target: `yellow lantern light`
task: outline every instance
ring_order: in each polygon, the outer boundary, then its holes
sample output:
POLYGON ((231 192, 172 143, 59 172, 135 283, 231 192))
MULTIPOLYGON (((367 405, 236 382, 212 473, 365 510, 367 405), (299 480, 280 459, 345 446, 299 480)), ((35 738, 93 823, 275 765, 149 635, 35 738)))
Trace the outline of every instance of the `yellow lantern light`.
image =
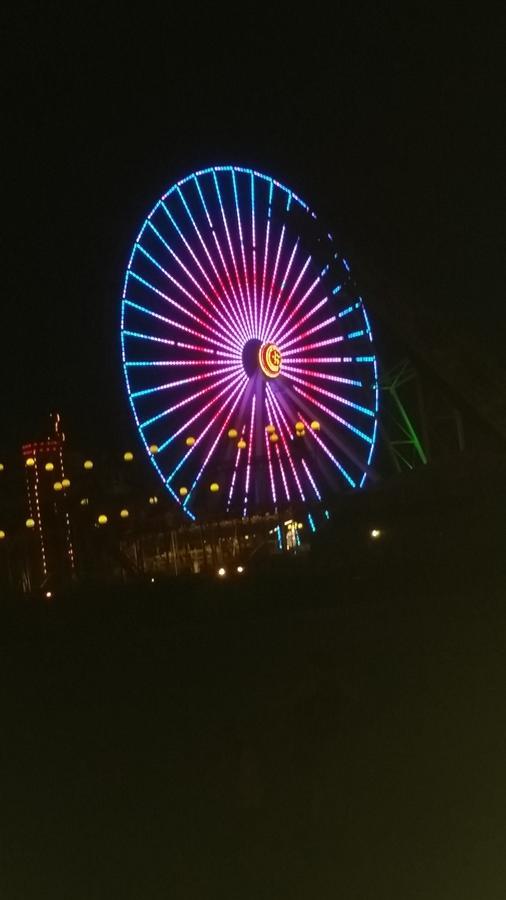
POLYGON ((279 440, 279 439, 278 435, 274 432, 275 433, 271 433, 269 438, 270 442, 275 443, 279 440))
POLYGON ((85 497, 80 500, 80 505, 83 506, 87 506, 89 503, 89 499, 86 497, 85 497))
POLYGON ((1 530, 0 531, 0 540, 4 540, 6 536, 6 535, 5 531, 1 530))
POLYGON ((188 436, 185 442, 188 447, 190 447, 194 445, 196 441, 195 437, 191 436, 188 436))
POLYGON ((232 428, 228 430, 228 437, 233 439, 234 437, 235 439, 238 435, 238 433, 236 429, 234 428, 232 428))
POLYGON ((129 462, 133 461, 133 453, 130 451, 126 451, 123 456, 123 458, 125 462, 129 462))
POLYGON ((158 503, 158 499, 157 496, 150 496, 149 499, 149 504, 151 505, 155 505, 158 503))
POLYGON ((5 467, 3 463, 0 463, 0 472, 3 472, 5 467))
POLYGON ((237 446, 240 449, 244 449, 246 446, 246 441, 242 438, 238 441, 237 446))
POLYGON ((218 492, 219 490, 219 484, 215 482, 210 485, 210 491, 214 493, 218 492))
POLYGON ((129 517, 129 513, 128 509, 124 508, 125 509, 121 509, 120 514, 120 518, 125 519, 129 517))
POLYGON ((35 526, 35 522, 33 518, 28 518, 25 523, 27 528, 29 529, 33 529, 35 526))
POLYGON ((107 524, 108 520, 107 516, 105 514, 101 514, 98 516, 98 520, 97 520, 99 525, 103 525, 107 524))
POLYGON ((70 480, 67 478, 63 478, 61 483, 63 488, 65 489, 69 487, 70 487, 70 480))
POLYGON ((32 458, 32 457, 28 457, 30 458, 27 458, 25 463, 26 467, 30 468, 34 466, 35 466, 35 459, 32 458))
POLYGON ((86 460, 83 465, 84 469, 88 471, 92 470, 94 465, 93 461, 89 460, 86 460))
POLYGON ((180 486, 179 492, 180 496, 184 497, 185 496, 188 494, 188 490, 187 487, 183 486, 181 488, 180 486))
POLYGON ((296 432, 296 436, 299 437, 304 437, 306 433, 304 428, 300 429, 299 428, 296 432))
POLYGON ((54 469, 54 464, 51 462, 47 462, 45 465, 45 470, 49 472, 52 472, 54 469))
POLYGON ((304 430, 305 427, 303 422, 299 420, 295 424, 295 429, 296 431, 300 431, 304 430))
POLYGON ((154 444, 151 444, 149 448, 150 453, 154 456, 157 452, 158 454, 158 445, 154 444))
POLYGON ((63 490, 63 486, 61 482, 58 481, 54 483, 53 488, 56 492, 59 492, 63 490))
POLYGON ((271 424, 270 424, 266 426, 266 432, 269 434, 274 434, 275 432, 275 426, 271 424))
POLYGON ((312 430, 317 431, 321 430, 320 429, 320 424, 318 421, 314 420, 315 421, 312 421, 310 426, 312 430))

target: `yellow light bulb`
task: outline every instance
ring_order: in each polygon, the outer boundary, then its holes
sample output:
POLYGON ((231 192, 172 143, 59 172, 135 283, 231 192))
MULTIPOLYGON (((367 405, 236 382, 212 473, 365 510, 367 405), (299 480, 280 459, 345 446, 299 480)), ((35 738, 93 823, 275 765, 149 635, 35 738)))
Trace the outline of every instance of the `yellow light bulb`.
POLYGON ((180 496, 184 497, 185 496, 188 494, 188 490, 185 486, 181 486, 183 487, 180 487, 179 492, 180 496))
POLYGON ((35 522, 33 518, 28 518, 25 523, 27 528, 29 529, 33 529, 35 526, 35 522))
POLYGON ((190 447, 194 445, 196 440, 195 437, 191 436, 188 436, 185 441, 186 445, 190 447))
POLYGON ((58 492, 63 490, 63 486, 61 482, 58 481, 54 483, 53 488, 54 490, 58 492))
POLYGON ((3 463, 0 463, 0 472, 3 472, 5 467, 3 463))
POLYGON ((30 468, 34 466, 35 466, 35 460, 31 457, 27 458, 26 461, 25 465, 30 468))
POLYGON ((99 525, 103 525, 107 524, 108 520, 107 516, 105 514, 101 514, 98 516, 98 520, 97 520, 99 525))
POLYGON ((270 424, 266 426, 266 432, 269 434, 274 434, 275 432, 275 426, 271 424, 270 424))
POLYGON ((153 455, 154 455, 159 452, 158 451, 159 447, 155 444, 151 444, 149 448, 150 453, 153 455))
POLYGON ((232 428, 228 430, 228 437, 234 439, 232 438, 236 438, 238 434, 237 430, 234 428, 232 428))
POLYGON ((315 421, 312 421, 310 426, 312 430, 317 431, 321 430, 320 429, 320 424, 318 421, 314 420, 315 421))
POLYGON ((0 540, 1 540, 5 539, 6 535, 5 531, 1 530, 0 531, 0 540))
POLYGON ((120 517, 123 519, 125 519, 129 517, 129 511, 126 509, 122 509, 120 512, 120 517))
POLYGON ((47 462, 45 465, 45 470, 49 472, 52 472, 54 469, 54 464, 51 462, 47 462))
POLYGON ((131 451, 126 451, 123 456, 124 461, 126 462, 130 462, 134 459, 133 454, 131 451))
POLYGON ((298 421, 295 423, 295 427, 296 431, 299 431, 304 430, 304 424, 302 421, 298 421))
POLYGON ((240 449, 244 449, 246 446, 246 441, 242 438, 238 441, 237 446, 240 449))
POLYGON ((274 432, 275 433, 271 433, 269 439, 272 443, 276 443, 279 439, 278 435, 274 432))
POLYGON ((61 483, 63 488, 67 488, 70 487, 70 480, 67 478, 63 478, 61 483))
POLYGON ((218 492, 219 490, 219 484, 215 482, 210 485, 210 491, 214 493, 218 492))
POLYGON ((93 469, 94 463, 93 465, 93 461, 89 460, 86 460, 83 465, 84 469, 88 471, 93 469))

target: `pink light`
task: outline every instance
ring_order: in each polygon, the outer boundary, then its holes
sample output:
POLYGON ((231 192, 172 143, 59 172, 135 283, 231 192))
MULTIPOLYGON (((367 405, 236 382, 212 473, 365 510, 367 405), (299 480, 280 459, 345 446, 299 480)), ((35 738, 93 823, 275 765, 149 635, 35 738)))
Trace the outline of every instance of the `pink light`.
MULTIPOLYGON (((217 318, 213 317, 205 307, 201 307, 211 321, 219 326, 220 323, 225 326, 224 333, 229 335, 230 327, 229 321, 223 317, 223 314, 197 280, 156 228, 148 218, 148 224, 167 250, 171 254, 173 258, 182 269, 188 277, 201 293, 215 313, 217 318)), ((217 293, 212 284, 208 279, 210 285, 214 292, 217 293)), ((202 268, 203 273, 206 274, 202 268)))
MULTIPOLYGON (((150 262, 158 268, 171 283, 175 286, 205 315, 209 318, 209 313, 208 309, 177 281, 177 279, 170 273, 152 256, 143 247, 140 243, 136 243, 136 247, 150 262)), ((166 297, 167 301, 192 318, 204 327, 216 334, 222 333, 226 341, 230 343, 231 337, 230 330, 223 331, 217 324, 214 318, 215 327, 211 328, 208 324, 172 298, 166 297)), ((142 279, 146 286, 153 287, 150 283, 142 279)), ((135 272, 131 270, 134 277, 138 277, 135 272)), ((234 342, 232 335, 232 343, 234 342)))
POLYGON ((233 399, 240 390, 241 392, 241 384, 238 384, 234 389, 229 397, 228 397, 211 418, 209 422, 202 432, 197 437, 194 444, 186 451, 176 467, 172 471, 166 479, 168 485, 174 476, 182 467, 191 454, 192 454, 202 441, 214 423, 216 419, 233 399))
POLYGON ((329 325, 335 323, 335 318, 336 317, 332 316, 317 325, 316 325, 309 329, 304 331, 298 336, 290 341, 286 344, 283 344, 280 348, 284 352, 291 346, 298 343, 310 335, 321 330, 329 325))
MULTIPOLYGON (((265 320, 269 314, 270 305, 279 262, 282 247, 285 233, 285 226, 283 226, 281 232, 276 255, 275 263, 272 275, 269 293, 265 310, 265 320)), ((265 333, 265 321, 261 331, 262 339, 264 339, 265 333)))
MULTIPOLYGON (((183 505, 187 505, 190 497, 213 453, 223 432, 228 425, 235 409, 246 387, 247 378, 239 391, 232 407, 226 417, 200 469, 186 497, 183 505)), ((215 421, 219 413, 215 413, 212 421, 215 421)))
MULTIPOLYGON (((279 426, 276 415, 272 406, 269 402, 269 395, 267 390, 265 396, 268 417, 276 424, 277 430, 280 434, 281 440, 288 457, 289 455, 284 437, 279 426)), ((290 497, 283 465, 282 462, 279 446, 276 442, 275 447, 275 451, 277 456, 285 492, 287 500, 290 500, 290 497)))
POLYGON ((293 296, 311 260, 311 255, 306 260, 302 269, 297 278, 295 283, 292 288, 281 309, 279 312, 276 320, 273 324, 271 330, 274 333, 293 296))
MULTIPOLYGON (((295 464, 282 431, 280 429, 281 439, 291 467, 294 478, 302 500, 305 501, 305 497, 297 474, 295 464)), ((289 427, 277 401, 267 385, 272 404, 275 405, 282 419, 289 438, 291 439, 291 433, 289 427)))
MULTIPOLYGON (((235 319, 242 337, 245 342, 248 338, 249 332, 246 320, 242 318, 242 311, 240 307, 234 305, 226 290, 223 282, 216 268, 205 243, 201 237, 196 225, 195 226, 202 244, 217 276, 224 295, 227 299, 230 312, 235 319)), ((235 295, 235 291, 224 257, 217 235, 210 216, 197 178, 195 180, 201 202, 204 210, 213 236, 214 242, 233 296, 235 295)))
MULTIPOLYGON (((209 401, 189 419, 175 432, 159 446, 159 454, 170 443, 183 432, 218 400, 220 396, 221 396, 236 385, 233 383, 225 386, 225 388, 209 401)), ((238 375, 237 380, 245 384, 248 378, 244 375, 238 375)))
MULTIPOLYGON (((293 349, 287 354, 287 358, 291 358, 294 353, 298 353, 305 352, 308 350, 315 349, 322 347, 340 343, 344 340, 343 336, 339 335, 334 337, 305 345, 293 349)), ((345 357, 342 361, 346 362, 345 357)))
POLYGON ((295 372, 302 375, 310 375, 311 377, 339 383, 347 384, 353 386, 361 387, 363 386, 362 382, 355 380, 342 377, 323 372, 308 369, 286 364, 284 359, 283 362, 283 369, 289 372, 295 372))
POLYGON ((239 236, 244 276, 244 282, 249 313, 249 322, 251 335, 254 336, 255 332, 254 330, 253 313, 251 305, 251 300, 249 284, 249 278, 247 268, 242 229, 236 183, 235 172, 236 171, 232 170, 232 178, 236 211, 239 236))
POLYGON ((310 482, 316 495, 318 500, 321 500, 321 495, 312 476, 308 466, 302 457, 301 461, 310 482))
MULTIPOLYGON (((254 337, 251 330, 251 326, 248 321, 246 305, 243 293, 236 260, 230 235, 227 220, 222 202, 221 195, 219 188, 217 176, 215 170, 213 170, 213 176, 221 213, 226 235, 236 279, 237 284, 243 309, 248 337, 254 337)), ((230 282, 231 287, 233 291, 231 280, 230 282)))
POLYGON ((280 302, 282 293, 291 269, 299 241, 298 237, 295 243, 280 287, 277 293, 277 297, 274 303, 267 323, 264 328, 264 336, 268 334, 271 329, 271 325, 272 321, 280 302))
POLYGON ((219 378, 213 383, 205 387, 168 408, 162 412, 139 424, 139 427, 143 429, 153 423, 169 415, 175 411, 181 408, 213 390, 221 384, 225 382, 227 383, 237 378, 236 372, 232 372, 219 378))
POLYGON ((246 516, 249 486, 250 477, 251 459, 253 442, 255 409, 256 401, 256 394, 253 395, 251 414, 250 429, 247 460, 246 475, 243 516, 246 516))
POLYGON ((267 451, 268 466, 269 470, 271 488, 271 492, 273 500, 274 505, 276 506, 277 500, 273 472, 271 456, 271 449, 269 437, 266 431, 265 434, 265 439, 267 451))
POLYGON ((286 326, 303 304, 310 295, 320 280, 320 276, 317 276, 306 292, 300 300, 295 305, 290 313, 285 320, 282 328, 282 332, 284 326, 286 326))
POLYGON ((327 296, 320 301, 295 323, 291 328, 284 332, 280 340, 285 341, 287 337, 291 334, 296 330, 300 329, 302 325, 318 311, 327 301, 327 296))
MULTIPOLYGON (((235 483, 236 481, 237 471, 241 453, 241 449, 239 446, 237 449, 235 464, 234 469, 232 476, 228 499, 227 508, 228 513, 231 504, 235 483)), ((244 424, 241 431, 241 438, 243 437, 245 430, 246 426, 244 424)))

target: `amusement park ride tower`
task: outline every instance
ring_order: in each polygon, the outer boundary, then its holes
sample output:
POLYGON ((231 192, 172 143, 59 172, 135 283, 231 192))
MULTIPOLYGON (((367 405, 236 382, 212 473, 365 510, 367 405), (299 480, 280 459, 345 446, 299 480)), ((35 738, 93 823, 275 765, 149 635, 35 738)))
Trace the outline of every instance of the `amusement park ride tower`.
POLYGON ((67 580, 74 572, 75 562, 66 492, 71 483, 65 474, 65 435, 62 430, 60 414, 56 413, 51 416, 51 433, 46 440, 27 443, 22 448, 26 478, 26 488, 28 512, 27 526, 30 533, 29 548, 30 565, 29 570, 33 586, 51 584, 56 581, 67 580))

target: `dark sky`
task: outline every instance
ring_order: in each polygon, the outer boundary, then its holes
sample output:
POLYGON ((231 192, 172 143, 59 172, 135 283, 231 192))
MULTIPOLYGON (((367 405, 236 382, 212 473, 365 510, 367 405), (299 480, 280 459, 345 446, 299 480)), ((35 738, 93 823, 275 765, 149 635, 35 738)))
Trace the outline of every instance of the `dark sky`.
POLYGON ((74 442, 94 446, 131 433, 118 356, 119 304, 124 269, 138 228, 161 192, 196 166, 224 162, 251 164, 278 177, 328 217, 346 250, 383 288, 414 308, 422 305, 501 360, 504 319, 500 265, 501 219, 502 118, 499 28, 477 9, 472 17, 459 5, 421 13, 338 6, 334 23, 293 7, 289 19, 256 8, 241 19, 167 8, 163 18, 137 5, 134 18, 124 12, 113 21, 91 3, 61 15, 34 4, 11 15, 5 34, 3 131, 7 154, 3 172, 3 236, 4 263, 0 398, 7 448, 35 435, 50 408, 60 408, 74 442))

